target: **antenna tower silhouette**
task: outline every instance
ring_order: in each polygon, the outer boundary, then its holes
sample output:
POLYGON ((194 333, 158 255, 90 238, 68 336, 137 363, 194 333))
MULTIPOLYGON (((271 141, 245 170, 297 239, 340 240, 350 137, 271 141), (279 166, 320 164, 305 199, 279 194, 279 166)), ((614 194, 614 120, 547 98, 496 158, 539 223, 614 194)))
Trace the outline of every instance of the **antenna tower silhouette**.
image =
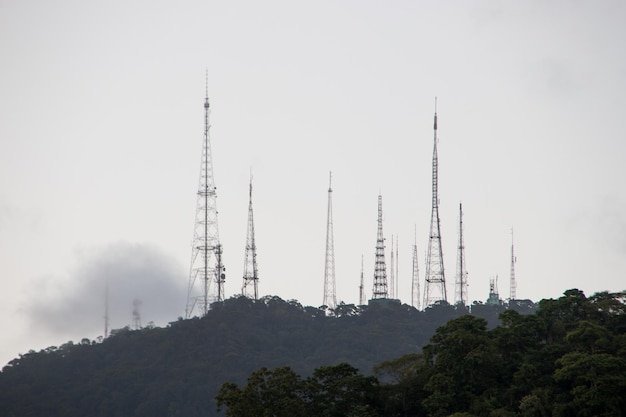
POLYGON ((412 306, 419 310, 420 308, 420 297, 419 274, 418 257, 417 244, 417 240, 415 235, 415 241, 413 245, 413 260, 412 279, 411 302, 412 306))
POLYGON ((363 258, 363 254, 362 256, 361 275, 360 275, 359 296, 359 305, 365 305, 366 301, 364 286, 364 275, 363 258))
POLYGON ((512 241, 511 248, 511 260, 510 283, 510 301, 516 300, 516 280, 515 271, 516 257, 514 253, 514 248, 513 229, 511 229, 511 237, 512 241))
POLYGON ((500 305, 501 301, 499 296, 498 285, 498 277, 496 274, 495 278, 490 278, 490 285, 489 296, 487 300, 487 304, 492 305, 500 305))
POLYGON ((373 299, 384 299, 388 297, 388 288, 386 272, 385 253, 384 255, 385 246, 384 244, 383 229, 382 196, 378 195, 378 222, 376 247, 375 266, 374 276, 373 299))
POLYGON ((394 244, 394 234, 391 237, 391 242, 390 265, 390 271, 389 288, 388 292, 389 294, 389 298, 395 298, 395 287, 396 273, 395 275, 396 270, 394 244))
POLYGON ((442 248, 440 228, 438 186, 438 163, 437 144, 438 140, 437 133, 437 123, 436 100, 435 98, 434 133, 434 141, 432 165, 432 209, 428 252, 426 270, 424 300, 424 308, 438 301, 442 301, 447 302, 442 248))
POLYGON ((332 206, 332 171, 329 177, 327 221, 326 247, 325 260, 324 291, 323 305, 327 306, 332 309, 336 308, 335 269, 334 246, 333 233, 332 206))
POLYGON ((399 250, 398 235, 396 235, 396 248, 395 257, 396 255, 395 264, 395 282, 394 289, 395 287, 394 299, 399 299, 399 263, 398 259, 399 255, 399 250))
POLYGON ((242 295, 255 300, 258 300, 258 273, 256 257, 256 250, 254 226, 253 216, 252 193, 252 175, 250 176, 249 193, 248 222, 247 227, 247 234, 244 261, 243 283, 242 290, 242 295))
POLYGON ((468 273, 466 269, 465 258, 465 249, 463 235, 463 216, 462 205, 460 202, 459 207, 459 238, 457 258, 457 266, 455 288, 455 303, 460 305, 467 306, 469 301, 468 298, 468 273))
POLYGON ((210 109, 208 95, 208 74, 204 106, 205 111, 204 118, 205 126, 197 200, 193 239, 187 302, 185 313, 186 319, 195 315, 206 315, 212 301, 220 302, 224 300, 225 269, 222 263, 222 248, 219 238, 216 201, 217 197, 213 173, 213 166, 209 132, 210 128, 209 119, 210 109))

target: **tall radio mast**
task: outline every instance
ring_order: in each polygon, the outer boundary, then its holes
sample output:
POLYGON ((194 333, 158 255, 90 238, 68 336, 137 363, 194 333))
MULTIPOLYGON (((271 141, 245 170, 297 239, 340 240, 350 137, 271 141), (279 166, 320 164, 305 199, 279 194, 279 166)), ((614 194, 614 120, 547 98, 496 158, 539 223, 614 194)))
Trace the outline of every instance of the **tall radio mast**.
POLYGON ((395 293, 393 298, 395 299, 399 299, 399 258, 398 260, 399 254, 399 250, 398 235, 396 235, 396 250, 395 254, 396 258, 395 263, 395 279, 396 281, 394 286, 395 288, 395 293))
POLYGON ((366 301, 364 285, 364 275, 363 258, 363 254, 362 256, 361 275, 360 275, 359 296, 359 305, 365 305, 366 301))
POLYGON ((455 288, 455 303, 465 306, 468 306, 468 283, 467 281, 468 275, 465 262, 465 249, 463 235, 463 216, 462 205, 460 202, 459 207, 459 238, 457 258, 457 266, 455 288))
POLYGON ((258 273, 256 256, 257 256, 256 250, 252 198, 252 175, 250 176, 249 193, 248 222, 247 229, 246 247, 245 248, 242 295, 255 300, 258 300, 258 273))
POLYGON ((376 246, 375 267, 374 276, 373 299, 384 299, 388 298, 388 288, 386 272, 385 254, 384 253, 385 248, 383 230, 382 196, 378 195, 378 221, 376 246))
POLYGON ((204 118, 205 126, 197 200, 192 249, 189 283, 185 316, 189 318, 195 315, 206 315, 212 301, 220 302, 224 300, 225 269, 222 263, 222 248, 219 238, 216 201, 217 197, 213 173, 213 165, 209 132, 210 128, 209 119, 210 109, 208 95, 208 74, 204 106, 205 111, 204 118))
POLYGON ((330 173, 329 180, 328 196, 327 219, 326 249, 325 258, 324 292, 323 305, 328 306, 331 310, 337 307, 336 299, 335 272, 334 244, 333 231, 332 206, 332 173, 330 173))
POLYGON ((420 296, 419 277, 418 254, 417 250, 417 246, 416 231, 415 234, 415 240, 413 246, 413 260, 412 279, 411 302, 412 306, 419 310, 420 308, 420 296))
POLYGON ((434 142, 432 164, 432 209, 428 252, 426 270, 424 300, 424 308, 438 301, 442 301, 447 302, 443 257, 440 228, 438 187, 438 162, 437 145, 438 141, 437 132, 437 123, 436 100, 435 98, 434 133, 434 142))
POLYGON ((395 299, 395 284, 396 276, 395 272, 396 272, 394 244, 394 236, 392 233, 391 240, 390 266, 389 293, 389 298, 395 299))
POLYGON ((511 246, 511 260, 510 283, 510 301, 516 300, 516 282, 515 269, 516 259, 514 251, 513 229, 511 229, 511 237, 512 241, 511 246))

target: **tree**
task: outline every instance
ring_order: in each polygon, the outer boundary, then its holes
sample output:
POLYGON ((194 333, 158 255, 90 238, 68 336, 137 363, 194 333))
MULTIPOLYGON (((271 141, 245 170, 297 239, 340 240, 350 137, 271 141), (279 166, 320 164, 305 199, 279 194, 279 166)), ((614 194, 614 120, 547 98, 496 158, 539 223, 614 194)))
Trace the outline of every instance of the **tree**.
POLYGON ((341 417, 354 414, 357 410, 367 408, 372 409, 375 405, 375 398, 378 384, 376 378, 360 375, 357 369, 345 363, 334 366, 326 366, 317 368, 307 382, 308 391, 311 399, 310 406, 311 415, 332 417, 331 416, 341 417))
POLYGON ((361 413, 370 414, 375 413, 375 396, 378 384, 374 377, 367 377, 359 374, 357 369, 347 364, 342 364, 317 368, 311 377, 304 380, 288 367, 277 368, 273 371, 263 368, 256 371, 249 377, 246 385, 241 390, 236 384, 230 383, 223 384, 216 398, 219 407, 225 406, 227 417, 304 416, 327 417, 342 417, 361 413))
POLYGON ((426 412, 422 404, 428 393, 425 386, 432 374, 432 368, 427 363, 423 354, 406 354, 395 360, 384 362, 374 367, 374 373, 380 382, 380 395, 384 416, 408 416, 425 415, 426 412))
POLYGON ((569 389, 570 396, 567 409, 575 410, 577 416, 583 417, 590 416, 623 416, 626 412, 626 361, 613 355, 604 353, 594 354, 579 351, 575 351, 565 355, 557 361, 558 368, 554 375, 555 381, 566 385, 569 389))
POLYGON ((243 389, 232 383, 223 384, 216 398, 218 407, 226 406, 226 416, 231 417, 274 417, 307 416, 305 386, 301 378, 288 367, 281 367, 271 371, 266 368, 262 368, 252 374, 243 389))
POLYGON ((452 320, 437 330, 431 339, 430 343, 424 347, 427 362, 433 366, 433 374, 426 385, 426 389, 431 393, 424 403, 433 416, 445 416, 454 412, 480 412, 485 404, 492 401, 490 397, 494 396, 499 389, 498 384, 498 371, 499 361, 488 335, 486 320, 468 315, 452 320))

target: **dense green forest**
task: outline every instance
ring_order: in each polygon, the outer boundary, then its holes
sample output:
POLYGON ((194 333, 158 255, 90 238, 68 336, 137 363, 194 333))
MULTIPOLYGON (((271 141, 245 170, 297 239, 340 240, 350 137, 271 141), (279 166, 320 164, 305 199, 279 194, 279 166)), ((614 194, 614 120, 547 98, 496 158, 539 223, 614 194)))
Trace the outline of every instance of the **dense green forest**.
MULTIPOLYGON (((172 322, 168 327, 136 330, 119 329, 99 344, 86 340, 28 353, 10 362, 0 374, 0 416, 195 416, 217 415, 215 397, 223 382, 244 383, 250 373, 263 366, 270 368, 287 366, 304 375, 310 375, 316 367, 346 362, 369 374, 376 364, 412 352, 418 352, 439 327, 450 319, 466 313, 465 309, 443 304, 422 311, 394 302, 375 303, 370 306, 339 305, 334 311, 302 306, 296 302, 269 296, 257 301, 238 296, 214 305, 205 317, 172 322)), ((489 315, 495 316, 504 306, 495 306, 489 315)))
POLYGON ((470 315, 461 316, 438 328, 421 353, 410 354, 376 365, 374 377, 361 375, 348 364, 317 368, 311 377, 303 378, 289 368, 260 369, 253 373, 242 388, 233 383, 224 383, 217 398, 220 406, 226 408, 228 417, 257 416, 292 416, 294 409, 301 416, 449 416, 460 417, 483 416, 626 416, 626 293, 599 293, 589 298, 577 290, 569 290, 559 300, 542 300, 536 314, 523 316, 511 309, 501 313, 501 325, 489 330, 484 319, 470 315))
POLYGON ((390 301, 363 306, 341 305, 333 311, 309 307, 273 296, 254 301, 239 296, 214 305, 204 318, 175 321, 165 328, 121 329, 100 343, 84 340, 36 352, 32 351, 10 362, 0 373, 0 416, 218 416, 217 405, 229 416, 305 415, 447 416, 461 411, 481 415, 552 415, 609 415, 622 415, 614 411, 624 408, 626 364, 624 294, 599 293, 588 298, 578 290, 569 290, 559 300, 542 300, 533 314, 533 303, 518 303, 511 306, 474 304, 471 316, 465 308, 441 303, 422 311, 390 301))

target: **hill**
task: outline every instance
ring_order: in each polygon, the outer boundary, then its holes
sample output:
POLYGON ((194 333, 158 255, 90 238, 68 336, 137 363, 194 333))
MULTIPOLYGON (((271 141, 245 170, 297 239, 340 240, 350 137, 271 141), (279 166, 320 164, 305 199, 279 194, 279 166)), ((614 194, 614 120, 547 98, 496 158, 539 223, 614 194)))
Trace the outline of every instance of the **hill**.
MULTIPOLYGON (((10 362, 0 374, 0 416, 107 416, 217 416, 215 397, 224 382, 243 383, 251 372, 262 367, 274 368, 287 366, 300 374, 310 375, 317 367, 347 363, 370 375, 374 366, 409 353, 418 353, 439 327, 454 318, 467 314, 467 310, 443 303, 418 311, 412 307, 391 301, 371 303, 367 306, 341 305, 332 311, 302 306, 295 301, 284 301, 277 297, 266 297, 257 301, 239 297, 215 304, 205 317, 173 322, 163 328, 152 327, 139 330, 119 329, 100 343, 84 339, 79 343, 70 342, 58 347, 53 346, 38 352, 32 351, 10 362)), ((481 305, 477 310, 495 326, 493 319, 505 307, 481 305)), ((515 307, 529 312, 533 306, 529 304, 515 307)))
POLYGON ((541 300, 536 314, 522 315, 510 308, 500 315, 501 325, 488 330, 486 319, 467 314, 451 320, 436 330, 421 354, 412 353, 376 366, 374 376, 362 375, 348 364, 320 367, 310 376, 302 377, 289 368, 260 369, 252 373, 243 387, 230 383, 224 383, 217 397, 218 404, 225 409, 227 417, 271 416, 276 417, 320 417, 536 417, 621 417, 626 415, 626 293, 598 293, 588 298, 579 290, 567 290, 559 300, 541 300))

